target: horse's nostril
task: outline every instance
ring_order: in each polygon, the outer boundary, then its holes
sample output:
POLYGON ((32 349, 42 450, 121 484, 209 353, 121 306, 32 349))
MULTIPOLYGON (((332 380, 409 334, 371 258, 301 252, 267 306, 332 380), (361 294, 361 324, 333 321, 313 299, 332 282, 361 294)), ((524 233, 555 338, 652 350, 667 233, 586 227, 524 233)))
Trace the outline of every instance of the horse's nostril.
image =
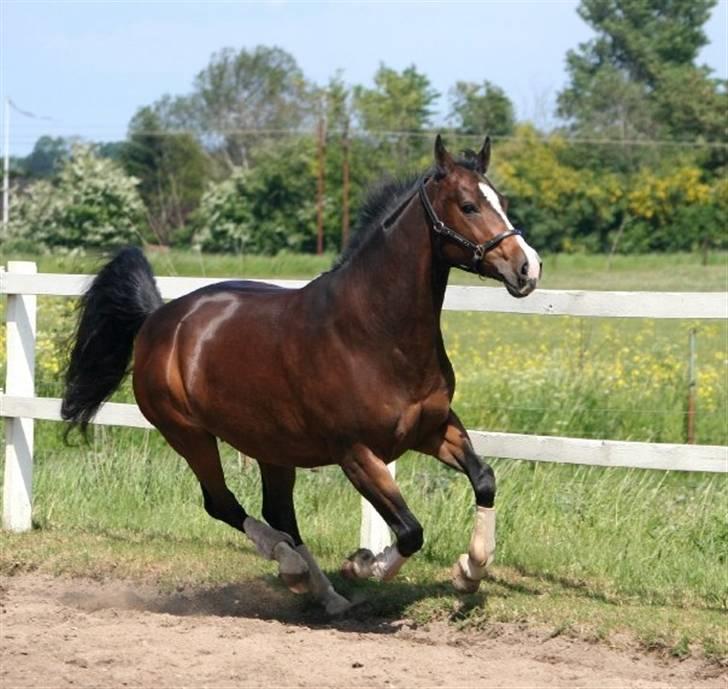
POLYGON ((521 275, 526 276, 528 275, 529 267, 529 263, 527 259, 523 264, 521 268, 521 275))

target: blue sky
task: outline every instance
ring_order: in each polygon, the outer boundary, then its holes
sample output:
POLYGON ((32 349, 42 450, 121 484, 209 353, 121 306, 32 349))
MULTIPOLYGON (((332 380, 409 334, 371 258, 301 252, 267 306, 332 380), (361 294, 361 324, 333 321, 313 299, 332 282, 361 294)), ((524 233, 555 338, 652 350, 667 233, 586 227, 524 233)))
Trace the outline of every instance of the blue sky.
MULTIPOLYGON (((503 87, 516 105, 518 117, 549 125, 555 96, 565 82, 564 59, 567 50, 590 38, 591 32, 576 14, 577 0, 512 0, 508 2, 129 2, 43 2, 0 0, 0 96, 9 95, 21 109, 53 118, 51 122, 11 115, 11 151, 16 155, 26 154, 40 134, 76 135, 95 140, 123 139, 128 122, 138 107, 152 102, 165 93, 188 93, 195 74, 207 64, 212 53, 226 46, 251 48, 258 44, 277 45, 292 53, 309 78, 322 84, 340 67, 347 82, 369 84, 380 62, 399 69, 414 63, 444 96, 455 80, 490 80, 503 87)), ((721 0, 706 28, 710 41, 699 57, 723 77, 728 77, 728 0, 721 0)), ((440 107, 445 115, 448 100, 443 97, 440 107)))

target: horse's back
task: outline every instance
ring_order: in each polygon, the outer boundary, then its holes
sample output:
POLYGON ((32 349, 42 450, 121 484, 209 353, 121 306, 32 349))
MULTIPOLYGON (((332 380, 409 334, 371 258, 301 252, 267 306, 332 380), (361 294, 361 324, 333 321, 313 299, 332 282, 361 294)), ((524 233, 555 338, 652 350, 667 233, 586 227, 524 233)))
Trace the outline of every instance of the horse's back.
POLYGON ((203 287, 196 290, 185 296, 189 296, 213 292, 229 292, 237 294, 246 294, 291 293, 297 290, 273 284, 255 280, 227 280, 203 287))
POLYGON ((207 356, 215 356, 227 349, 229 344, 244 338, 248 341, 258 338, 270 340, 280 328, 282 314, 296 298, 298 290, 283 287, 264 282, 240 280, 236 281, 225 281, 202 287, 165 304, 152 314, 143 325, 137 337, 136 350, 154 356, 166 356, 166 351, 182 347, 205 351, 207 356), (199 347, 199 343, 206 343, 204 348, 199 347))

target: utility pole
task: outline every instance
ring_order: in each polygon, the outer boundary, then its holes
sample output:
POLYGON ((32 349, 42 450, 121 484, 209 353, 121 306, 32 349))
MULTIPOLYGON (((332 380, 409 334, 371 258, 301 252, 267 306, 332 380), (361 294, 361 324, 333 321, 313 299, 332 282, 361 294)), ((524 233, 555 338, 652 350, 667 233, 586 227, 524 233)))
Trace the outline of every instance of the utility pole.
POLYGON ((349 208, 350 182, 350 146, 349 131, 350 121, 348 115, 345 119, 342 140, 343 157, 342 168, 342 241, 342 250, 348 245, 350 225, 349 208))
POLYGON ((326 136, 326 118, 324 105, 322 104, 318 122, 317 151, 318 155, 317 176, 317 238, 316 251, 317 255, 323 254, 324 216, 324 204, 325 182, 324 176, 325 170, 326 136))
POLYGON ((10 127, 9 123, 10 117, 10 98, 6 97, 4 105, 4 163, 3 168, 4 172, 3 179, 3 208, 2 231, 2 236, 7 236, 9 219, 9 154, 10 138, 9 140, 10 127))

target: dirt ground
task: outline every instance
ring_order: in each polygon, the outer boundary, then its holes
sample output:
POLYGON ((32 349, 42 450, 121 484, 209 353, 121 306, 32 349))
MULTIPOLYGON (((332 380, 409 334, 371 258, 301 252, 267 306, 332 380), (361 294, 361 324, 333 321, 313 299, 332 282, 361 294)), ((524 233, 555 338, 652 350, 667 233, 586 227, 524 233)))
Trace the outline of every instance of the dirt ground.
POLYGON ((5 689, 20 687, 146 687, 157 689, 172 687, 399 687, 641 687, 728 687, 728 677, 717 668, 695 660, 679 661, 572 640, 502 624, 483 634, 457 632, 445 624, 414 628, 405 621, 326 620, 309 611, 291 612, 271 598, 269 585, 235 586, 161 593, 156 588, 127 582, 89 580, 23 574, 0 578, 0 685, 5 689))

